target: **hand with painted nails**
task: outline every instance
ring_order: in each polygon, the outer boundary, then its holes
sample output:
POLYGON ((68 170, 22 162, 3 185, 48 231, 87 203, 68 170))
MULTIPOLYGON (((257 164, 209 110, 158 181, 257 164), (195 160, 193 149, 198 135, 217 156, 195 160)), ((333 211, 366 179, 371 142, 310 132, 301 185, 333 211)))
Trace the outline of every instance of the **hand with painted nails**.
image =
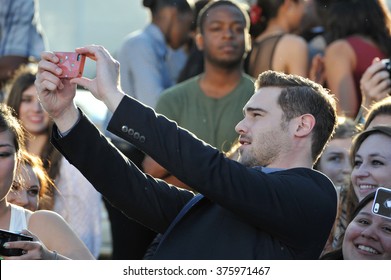
POLYGON ((57 260, 64 259, 62 260, 69 259, 59 254, 55 251, 50 251, 37 236, 33 234, 27 230, 22 230, 22 234, 33 237, 33 241, 17 241, 7 242, 3 244, 3 247, 7 249, 21 249, 23 254, 16 256, 2 256, 2 260, 57 260))

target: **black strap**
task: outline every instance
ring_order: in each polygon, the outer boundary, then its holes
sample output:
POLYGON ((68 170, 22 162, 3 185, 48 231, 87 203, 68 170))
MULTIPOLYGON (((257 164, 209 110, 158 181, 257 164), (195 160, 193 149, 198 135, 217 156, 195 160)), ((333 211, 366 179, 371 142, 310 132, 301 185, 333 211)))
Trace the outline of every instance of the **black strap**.
POLYGON ((173 228, 178 222, 190 209, 192 207, 205 196, 201 195, 203 194, 198 194, 195 196, 184 206, 165 232, 160 241, 158 246, 156 250, 157 251, 162 243, 170 232, 171 232, 173 228))

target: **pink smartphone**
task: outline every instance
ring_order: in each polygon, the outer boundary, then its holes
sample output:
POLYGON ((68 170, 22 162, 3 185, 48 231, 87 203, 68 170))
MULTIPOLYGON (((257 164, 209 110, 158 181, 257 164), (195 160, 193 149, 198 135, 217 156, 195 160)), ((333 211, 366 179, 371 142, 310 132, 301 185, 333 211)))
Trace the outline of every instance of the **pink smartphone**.
POLYGON ((71 78, 81 77, 83 73, 85 61, 86 56, 75 52, 54 52, 57 57, 58 57, 60 61, 59 60, 58 66, 63 70, 62 74, 58 77, 62 78, 73 79, 71 78))

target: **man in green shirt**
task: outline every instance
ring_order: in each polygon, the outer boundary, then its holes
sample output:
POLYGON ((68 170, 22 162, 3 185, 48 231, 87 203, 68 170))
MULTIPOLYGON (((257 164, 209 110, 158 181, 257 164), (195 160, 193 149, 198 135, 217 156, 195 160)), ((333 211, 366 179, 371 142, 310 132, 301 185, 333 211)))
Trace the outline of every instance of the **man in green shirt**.
MULTIPOLYGON (((225 4, 214 4, 212 9, 207 5, 200 13, 198 20, 198 32, 196 36, 197 47, 204 52, 204 72, 199 75, 174 86, 166 90, 159 99, 156 108, 157 112, 176 122, 181 126, 185 128, 207 143, 223 151, 228 151, 237 138, 235 126, 243 117, 242 109, 254 92, 254 87, 252 78, 243 72, 243 60, 250 48, 249 21, 247 13, 238 4, 229 5, 225 4)), ((180 187, 186 187, 152 159, 147 156, 142 164, 145 172, 155 177, 164 179, 168 182, 180 187)))

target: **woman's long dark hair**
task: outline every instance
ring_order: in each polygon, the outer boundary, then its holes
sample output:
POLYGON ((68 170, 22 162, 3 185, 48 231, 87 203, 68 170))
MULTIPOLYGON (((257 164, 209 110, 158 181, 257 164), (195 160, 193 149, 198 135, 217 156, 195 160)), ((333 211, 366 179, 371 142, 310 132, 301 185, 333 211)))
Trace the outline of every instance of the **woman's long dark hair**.
MULTIPOLYGON (((36 75, 36 68, 32 66, 23 66, 17 70, 11 84, 11 88, 7 97, 6 104, 11 107, 14 111, 15 117, 19 119, 19 113, 20 105, 22 101, 23 92, 31 86, 33 86, 35 81, 36 75)), ((54 147, 49 140, 50 138, 52 125, 50 123, 46 132, 48 136, 47 142, 40 156, 44 165, 44 167, 47 171, 51 179, 54 181, 57 176, 58 176, 59 172, 61 158, 61 154, 54 147)))
POLYGON ((250 30, 250 33, 253 38, 257 37, 260 34, 265 30, 270 19, 276 17, 279 8, 284 2, 284 0, 257 0, 256 5, 259 7, 260 11, 259 17, 256 19, 252 19, 250 30))
POLYGON ((361 35, 373 40, 384 54, 391 57, 391 14, 383 0, 340 0, 332 3, 328 12, 328 18, 326 27, 327 37, 329 43, 335 40, 347 37, 353 35, 361 35))

